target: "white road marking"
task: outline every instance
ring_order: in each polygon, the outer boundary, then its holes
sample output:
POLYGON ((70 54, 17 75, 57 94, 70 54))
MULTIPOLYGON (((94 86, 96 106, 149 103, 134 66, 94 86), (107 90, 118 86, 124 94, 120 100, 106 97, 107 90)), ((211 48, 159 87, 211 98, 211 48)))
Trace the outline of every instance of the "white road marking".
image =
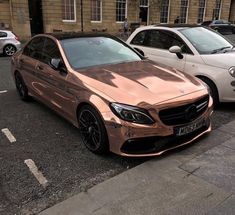
POLYGON ((8 91, 6 90, 2 90, 4 91, 0 91, 0 94, 6 93, 8 91))
POLYGON ((1 130, 2 132, 8 139, 11 143, 16 142, 16 139, 13 135, 8 128, 5 128, 1 130))
POLYGON ((33 160, 29 159, 28 159, 23 162, 27 165, 31 172, 42 186, 45 188, 47 187, 48 183, 47 179, 44 177, 41 171, 39 171, 33 160))

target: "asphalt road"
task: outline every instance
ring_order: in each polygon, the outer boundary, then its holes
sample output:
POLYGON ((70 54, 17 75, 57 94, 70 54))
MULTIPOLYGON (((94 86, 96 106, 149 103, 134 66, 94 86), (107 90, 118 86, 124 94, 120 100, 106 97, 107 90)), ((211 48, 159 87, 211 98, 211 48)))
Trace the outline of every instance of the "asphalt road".
MULTIPOLYGON (((148 159, 133 159, 121 157, 111 154, 104 156, 97 156, 88 151, 82 143, 78 130, 72 125, 43 105, 35 101, 27 103, 22 102, 17 95, 13 81, 10 72, 10 58, 0 57, 0 130, 7 128, 12 133, 16 140, 11 143, 1 131, 0 134, 0 215, 17 214, 34 214, 63 200, 88 188, 147 160, 148 159), (38 169, 43 175, 44 178, 48 181, 45 188, 38 182, 24 161, 29 159, 33 160, 38 169), (8 92, 1 92, 6 90, 8 92)), ((213 128, 216 128, 235 119, 235 104, 223 104, 213 113, 213 128)))

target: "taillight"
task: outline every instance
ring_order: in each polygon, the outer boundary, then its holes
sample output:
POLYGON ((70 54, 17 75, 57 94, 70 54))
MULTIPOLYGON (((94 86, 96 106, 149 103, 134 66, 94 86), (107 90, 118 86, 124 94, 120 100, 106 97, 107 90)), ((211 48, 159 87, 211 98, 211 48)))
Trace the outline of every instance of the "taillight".
POLYGON ((17 36, 15 36, 15 38, 18 42, 19 41, 19 37, 17 36))

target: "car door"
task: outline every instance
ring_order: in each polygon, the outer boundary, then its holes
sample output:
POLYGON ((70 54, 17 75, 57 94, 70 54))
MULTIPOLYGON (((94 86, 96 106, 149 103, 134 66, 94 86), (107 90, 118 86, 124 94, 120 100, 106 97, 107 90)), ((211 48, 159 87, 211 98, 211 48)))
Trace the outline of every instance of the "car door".
POLYGON ((54 69, 50 62, 53 59, 61 59, 61 63, 63 60, 60 51, 56 42, 50 38, 45 38, 45 41, 41 59, 38 63, 36 67, 36 76, 39 84, 37 90, 42 92, 43 96, 46 100, 47 104, 66 118, 70 120, 70 119, 74 119, 74 113, 75 99, 72 94, 68 92, 67 82, 67 78, 69 74, 63 62, 64 69, 61 71, 54 69))
POLYGON ((44 41, 43 37, 37 37, 33 39, 23 48, 22 54, 19 59, 19 70, 21 71, 21 75, 23 76, 24 81, 26 84, 30 92, 31 93, 36 95, 39 93, 35 87, 35 85, 38 83, 35 83, 35 74, 36 66, 41 57, 41 53, 43 45, 44 45, 44 41))
POLYGON ((131 45, 135 48, 142 50, 144 53, 149 59, 154 61, 160 63, 176 68, 182 71, 184 70, 186 58, 185 57, 182 59, 178 58, 176 54, 172 53, 169 52, 169 48, 176 45, 181 47, 182 49, 183 54, 186 54, 190 52, 187 46, 179 36, 172 32, 164 30, 153 29, 151 30, 145 30, 140 32, 135 36, 131 42, 131 45))

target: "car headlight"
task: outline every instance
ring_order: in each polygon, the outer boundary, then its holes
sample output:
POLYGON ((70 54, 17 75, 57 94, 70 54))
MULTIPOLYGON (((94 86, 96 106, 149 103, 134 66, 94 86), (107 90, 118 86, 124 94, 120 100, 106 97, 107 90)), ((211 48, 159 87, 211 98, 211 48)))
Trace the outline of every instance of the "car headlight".
POLYGON ((228 71, 229 71, 230 75, 235 78, 235 67, 233 66, 234 67, 230 67, 228 71))
POLYGON ((155 122, 154 120, 149 114, 147 110, 141 108, 123 104, 116 103, 112 103, 111 102, 110 107, 112 111, 115 115, 123 120, 130 122, 141 124, 152 124, 155 122))

